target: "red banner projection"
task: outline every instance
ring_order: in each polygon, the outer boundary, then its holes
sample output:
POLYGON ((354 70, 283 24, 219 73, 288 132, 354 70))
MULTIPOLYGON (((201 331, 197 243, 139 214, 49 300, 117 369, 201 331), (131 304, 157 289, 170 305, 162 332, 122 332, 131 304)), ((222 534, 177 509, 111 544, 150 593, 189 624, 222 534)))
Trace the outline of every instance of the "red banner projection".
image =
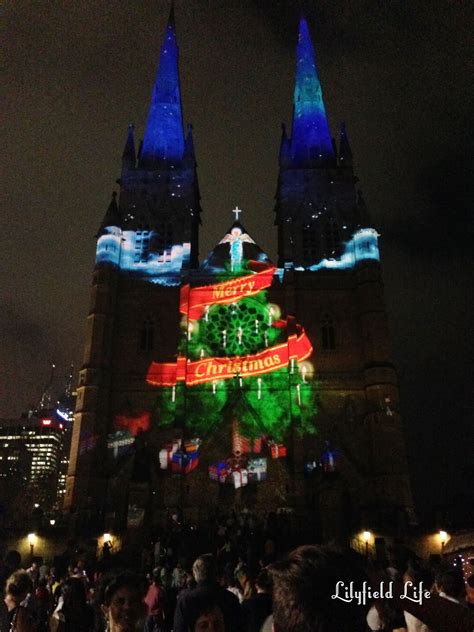
POLYGON ((214 285, 191 288, 189 284, 182 287, 180 294, 180 310, 182 314, 187 314, 190 321, 200 319, 206 306, 216 304, 223 304, 236 303, 242 298, 255 295, 271 285, 276 268, 259 262, 250 262, 251 267, 259 270, 252 274, 240 277, 214 285))
POLYGON ((298 326, 299 334, 291 334, 286 342, 272 347, 253 355, 225 357, 206 358, 192 362, 183 357, 178 358, 177 363, 152 363, 148 371, 147 383, 159 386, 173 386, 180 380, 191 386, 216 380, 230 379, 238 375, 243 378, 256 376, 267 373, 286 367, 291 359, 303 361, 312 354, 312 345, 303 328, 298 326))

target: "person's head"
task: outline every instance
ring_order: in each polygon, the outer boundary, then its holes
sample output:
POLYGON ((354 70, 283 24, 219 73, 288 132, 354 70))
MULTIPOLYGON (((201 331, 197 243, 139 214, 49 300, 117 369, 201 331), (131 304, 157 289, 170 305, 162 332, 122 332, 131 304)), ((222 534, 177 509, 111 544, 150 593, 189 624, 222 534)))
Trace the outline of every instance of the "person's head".
POLYGON ((353 582, 354 588, 360 590, 367 578, 358 560, 353 558, 347 553, 327 547, 311 546, 300 546, 290 553, 287 558, 270 566, 269 570, 273 583, 273 623, 275 632, 357 632, 366 630, 366 609, 354 601, 347 603, 332 597, 337 593, 338 582, 343 582, 347 588, 353 582))
POLYGON ((462 573, 453 569, 445 569, 439 571, 436 575, 436 588, 439 592, 443 592, 448 596, 456 599, 461 600, 465 597, 465 586, 462 573))
POLYGON ((215 561, 212 554, 205 554, 199 556, 195 561, 192 569, 194 578, 196 582, 208 580, 215 580, 217 572, 215 561))
POLYGON ((264 593, 271 594, 273 586, 272 578, 270 574, 266 568, 263 568, 259 573, 255 581, 255 586, 258 593, 264 593))
POLYGON ((101 605, 103 613, 109 624, 110 632, 130 632, 134 631, 139 620, 145 613, 145 607, 143 602, 144 592, 144 588, 141 579, 135 575, 128 573, 124 573, 111 579, 103 585, 101 596, 101 605))
POLYGON ((7 567, 12 569, 16 569, 20 568, 21 564, 21 557, 20 553, 16 550, 9 550, 5 558, 5 563, 7 567))
POLYGON ((21 603, 33 589, 33 584, 31 579, 27 572, 23 570, 17 570, 7 580, 5 586, 5 596, 6 600, 15 605, 17 605, 21 603))
POLYGON ((45 589, 47 586, 47 578, 45 577, 43 577, 39 579, 38 584, 38 588, 45 589))
POLYGON ((152 579, 153 583, 157 586, 160 586, 162 582, 161 579, 161 568, 158 567, 154 569, 152 573, 152 579))
POLYGON ((225 625, 224 616, 222 611, 218 604, 212 601, 206 601, 201 603, 194 624, 191 628, 193 632, 225 632, 225 625))
POLYGON ((433 574, 429 570, 424 567, 416 560, 410 560, 407 568, 404 573, 403 578, 404 583, 411 582, 414 586, 418 586, 422 584, 424 589, 429 590, 433 583, 433 574))
POLYGON ((78 578, 70 577, 64 581, 61 590, 61 594, 63 598, 63 603, 62 610, 66 611, 69 610, 81 610, 85 608, 86 604, 86 593, 84 584, 82 580, 78 578))

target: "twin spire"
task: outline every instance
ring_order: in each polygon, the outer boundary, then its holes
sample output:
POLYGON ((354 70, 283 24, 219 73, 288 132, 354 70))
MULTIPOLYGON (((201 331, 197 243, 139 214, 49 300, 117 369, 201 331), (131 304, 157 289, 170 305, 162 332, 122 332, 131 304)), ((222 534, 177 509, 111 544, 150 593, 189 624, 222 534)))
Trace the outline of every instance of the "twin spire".
MULTIPOLYGON (((283 131, 280 153, 280 163, 300 167, 324 166, 334 164, 336 159, 336 154, 330 131, 324 104, 321 85, 315 62, 314 51, 306 18, 300 17, 298 37, 292 132, 291 139, 287 137, 285 129, 283 131)), ((152 169, 164 165, 177 165, 187 158, 194 160, 194 153, 191 127, 185 141, 184 136, 178 65, 179 51, 177 43, 174 10, 172 6, 166 29, 164 41, 162 45, 158 70, 152 93, 150 108, 143 141, 138 158, 140 168, 152 169)), ((123 157, 125 167, 135 164, 136 157, 133 136, 133 127, 130 127, 123 157)), ((350 165, 352 156, 344 125, 341 129, 341 142, 340 155, 344 154, 344 163, 340 160, 340 164, 350 165)))
POLYGON ((297 50, 296 75, 294 93, 294 104, 292 134, 290 145, 291 160, 299 166, 303 166, 309 163, 326 162, 334 157, 334 150, 323 100, 321 84, 315 63, 314 51, 306 18, 300 17, 297 50))
POLYGON ((143 168, 153 168, 161 163, 170 164, 178 163, 183 159, 185 148, 178 66, 179 51, 177 43, 174 13, 174 9, 172 6, 166 29, 164 42, 161 48, 159 66, 152 94, 150 108, 140 155, 140 163, 143 168))

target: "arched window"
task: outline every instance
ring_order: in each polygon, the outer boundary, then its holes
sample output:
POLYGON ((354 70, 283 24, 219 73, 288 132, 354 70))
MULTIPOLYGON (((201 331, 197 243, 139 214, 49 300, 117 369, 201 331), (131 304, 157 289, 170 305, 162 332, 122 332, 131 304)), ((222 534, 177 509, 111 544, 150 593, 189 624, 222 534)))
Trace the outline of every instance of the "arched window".
POLYGON ((331 219, 326 222, 324 231, 326 244, 326 256, 329 258, 336 258, 340 253, 340 249, 341 245, 339 227, 334 219, 331 219))
POLYGON ((146 318, 143 322, 141 327, 139 331, 138 344, 138 348, 140 352, 147 352, 153 350, 154 346, 154 323, 150 318, 146 318))
POLYGON ((328 314, 324 314, 322 320, 321 336, 322 340, 322 350, 336 350, 336 343, 335 330, 334 323, 332 317, 328 314))

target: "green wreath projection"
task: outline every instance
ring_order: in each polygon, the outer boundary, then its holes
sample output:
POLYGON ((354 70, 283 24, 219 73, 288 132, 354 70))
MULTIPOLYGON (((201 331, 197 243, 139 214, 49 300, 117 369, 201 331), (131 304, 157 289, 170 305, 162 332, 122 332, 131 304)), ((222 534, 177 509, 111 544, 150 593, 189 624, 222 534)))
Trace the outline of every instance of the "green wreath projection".
POLYGON ((249 438, 265 435, 282 442, 292 422, 300 434, 317 432, 314 421, 317 413, 311 364, 306 361, 313 349, 303 329, 294 323, 281 320, 279 307, 268 302, 266 289, 271 283, 275 269, 269 265, 259 265, 257 274, 253 269, 256 262, 243 262, 236 272, 229 271, 215 279, 217 284, 203 288, 183 287, 181 303, 183 335, 179 350, 181 362, 174 364, 152 363, 148 375, 148 382, 158 386, 159 390, 154 412, 155 421, 159 427, 183 424, 187 434, 204 438, 215 430, 227 417, 227 406, 242 397, 246 405, 239 405, 239 434, 249 438))

